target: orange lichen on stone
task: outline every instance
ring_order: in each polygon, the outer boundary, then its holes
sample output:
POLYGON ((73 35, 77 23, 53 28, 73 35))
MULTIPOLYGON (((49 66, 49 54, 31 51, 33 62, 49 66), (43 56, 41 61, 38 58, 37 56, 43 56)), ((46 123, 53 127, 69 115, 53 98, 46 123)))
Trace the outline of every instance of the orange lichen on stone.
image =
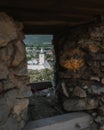
POLYGON ((88 47, 90 51, 95 53, 99 51, 99 47, 93 44, 89 45, 88 47))
POLYGON ((67 69, 71 69, 71 70, 75 71, 82 67, 84 65, 84 61, 83 56, 84 55, 83 52, 78 49, 73 49, 75 50, 69 51, 64 52, 64 53, 60 58, 60 65, 65 68, 67 69))
POLYGON ((65 68, 75 70, 73 71, 77 70, 84 65, 84 60, 82 59, 77 60, 72 58, 73 59, 71 59, 64 64, 64 66, 65 68))

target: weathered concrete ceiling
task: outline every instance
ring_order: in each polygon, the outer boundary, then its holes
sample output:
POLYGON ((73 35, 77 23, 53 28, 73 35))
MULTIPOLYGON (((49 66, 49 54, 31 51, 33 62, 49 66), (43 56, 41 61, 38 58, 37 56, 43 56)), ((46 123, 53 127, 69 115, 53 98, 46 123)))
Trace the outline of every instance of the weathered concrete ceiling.
POLYGON ((103 15, 104 11, 104 0, 0 0, 0 11, 4 11, 8 13, 6 14, 12 15, 14 18, 15 19, 20 21, 24 23, 25 29, 24 31, 27 33, 56 33, 61 31, 66 28, 72 27, 80 24, 87 23, 94 20, 97 16, 102 15, 103 15))

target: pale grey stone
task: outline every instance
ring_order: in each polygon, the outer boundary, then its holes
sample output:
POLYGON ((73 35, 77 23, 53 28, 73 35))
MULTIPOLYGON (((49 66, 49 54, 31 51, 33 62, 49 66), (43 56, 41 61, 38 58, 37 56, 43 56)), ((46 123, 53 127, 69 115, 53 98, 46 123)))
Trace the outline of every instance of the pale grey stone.
POLYGON ((88 90, 88 93, 92 95, 99 95, 104 94, 104 87, 102 87, 98 85, 91 85, 88 90))

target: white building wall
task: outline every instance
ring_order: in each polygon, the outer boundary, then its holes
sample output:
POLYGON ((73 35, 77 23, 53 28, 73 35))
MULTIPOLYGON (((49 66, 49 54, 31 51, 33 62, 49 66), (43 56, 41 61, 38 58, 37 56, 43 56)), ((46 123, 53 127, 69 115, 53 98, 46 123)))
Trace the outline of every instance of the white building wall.
POLYGON ((39 54, 39 64, 44 64, 45 60, 45 55, 43 54, 39 54))

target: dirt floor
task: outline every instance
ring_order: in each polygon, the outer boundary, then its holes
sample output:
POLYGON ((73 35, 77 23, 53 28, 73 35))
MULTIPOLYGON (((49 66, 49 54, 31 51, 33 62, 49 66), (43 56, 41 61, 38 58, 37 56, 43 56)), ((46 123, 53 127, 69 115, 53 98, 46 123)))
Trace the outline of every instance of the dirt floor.
POLYGON ((53 96, 48 96, 48 97, 45 95, 41 95, 41 94, 37 96, 36 94, 35 94, 31 96, 30 99, 29 110, 29 114, 30 120, 36 120, 45 118, 50 117, 57 115, 63 114, 64 112, 61 108, 60 110, 60 106, 59 106, 57 101, 55 97, 53 96))

